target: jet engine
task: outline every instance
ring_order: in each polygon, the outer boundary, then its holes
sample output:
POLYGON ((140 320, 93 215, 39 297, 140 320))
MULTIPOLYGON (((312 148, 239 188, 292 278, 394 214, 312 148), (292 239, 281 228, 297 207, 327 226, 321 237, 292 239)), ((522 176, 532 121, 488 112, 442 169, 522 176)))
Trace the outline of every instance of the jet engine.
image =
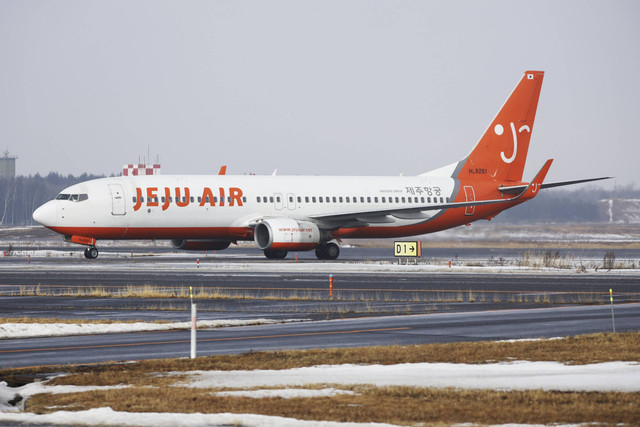
POLYGON ((177 249, 186 250, 221 250, 226 249, 230 245, 231 241, 219 240, 196 240, 176 239, 172 239, 171 242, 172 247, 177 249))
POLYGON ((309 222, 299 221, 289 218, 270 218, 262 221, 255 227, 254 234, 254 239, 258 248, 264 250, 272 250, 290 251, 297 250, 301 251, 314 249, 318 246, 321 236, 320 230, 316 224, 309 222))

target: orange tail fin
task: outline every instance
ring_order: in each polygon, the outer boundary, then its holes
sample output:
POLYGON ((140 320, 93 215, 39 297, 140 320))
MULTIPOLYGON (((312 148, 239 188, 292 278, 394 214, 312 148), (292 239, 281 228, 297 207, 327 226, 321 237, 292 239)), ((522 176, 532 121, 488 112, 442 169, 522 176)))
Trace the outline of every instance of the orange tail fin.
POLYGON ((503 181, 521 181, 538 103, 544 72, 540 71, 526 71, 518 84, 468 157, 459 163, 457 178, 485 178, 503 181))

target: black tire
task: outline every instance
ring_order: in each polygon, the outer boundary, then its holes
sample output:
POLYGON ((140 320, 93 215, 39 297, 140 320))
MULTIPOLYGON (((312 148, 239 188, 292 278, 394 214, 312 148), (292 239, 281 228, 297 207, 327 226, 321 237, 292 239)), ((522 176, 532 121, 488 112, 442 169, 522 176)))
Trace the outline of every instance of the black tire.
POLYGON ((339 257, 340 250, 338 245, 334 243, 324 243, 317 246, 315 250, 316 256, 319 259, 334 260, 339 257))
POLYGON ((86 247, 84 254, 87 259, 93 259, 97 258, 99 254, 98 250, 95 246, 91 246, 87 248, 86 247))
POLYGON ((332 260, 334 260, 338 258, 340 253, 340 250, 338 245, 334 243, 328 243, 326 246, 324 251, 325 255, 325 259, 332 260))
POLYGON ((317 246, 315 250, 316 257, 319 259, 325 259, 326 255, 326 250, 325 252, 326 246, 326 244, 321 244, 317 246))
POLYGON ((286 250, 280 249, 272 250, 274 249, 266 249, 263 251, 266 258, 271 259, 285 259, 288 253, 286 250))

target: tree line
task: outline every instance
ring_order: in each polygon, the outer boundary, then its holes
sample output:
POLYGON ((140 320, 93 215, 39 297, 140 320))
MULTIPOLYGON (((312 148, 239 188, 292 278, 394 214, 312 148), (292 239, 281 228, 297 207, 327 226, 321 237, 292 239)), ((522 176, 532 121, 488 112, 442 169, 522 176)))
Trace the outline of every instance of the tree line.
MULTIPOLYGON (((601 201, 608 199, 640 199, 640 190, 630 186, 608 190, 590 186, 570 190, 562 189, 544 190, 533 200, 502 212, 494 221, 509 223, 525 222, 530 223, 564 223, 609 221, 609 217, 606 209, 601 201)), ((35 225, 31 215, 35 209, 55 197, 63 189, 79 182, 102 177, 94 175, 85 174, 78 176, 51 173, 45 176, 37 174, 33 176, 20 176, 13 178, 0 178, 0 226, 35 225)))
POLYGON ((66 176, 53 172, 44 177, 38 174, 32 176, 0 177, 0 226, 32 225, 36 223, 32 219, 33 210, 57 196, 62 189, 80 182, 101 177, 94 175, 85 174, 78 176, 68 175, 66 176))

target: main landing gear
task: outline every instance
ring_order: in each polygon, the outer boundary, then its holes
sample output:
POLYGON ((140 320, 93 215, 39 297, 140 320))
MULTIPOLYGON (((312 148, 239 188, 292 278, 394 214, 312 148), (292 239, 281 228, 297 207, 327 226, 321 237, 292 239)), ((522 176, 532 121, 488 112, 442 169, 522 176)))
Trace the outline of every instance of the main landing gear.
POLYGON ((89 259, 93 259, 97 258, 99 253, 97 248, 94 246, 90 246, 85 249, 84 254, 85 258, 89 259))
POLYGON ((281 249, 266 249, 263 251, 266 258, 271 259, 283 259, 287 256, 288 252, 287 250, 281 249))
POLYGON ((334 260, 338 258, 340 251, 339 246, 332 242, 328 243, 323 243, 317 246, 315 250, 315 253, 318 259, 334 260))

